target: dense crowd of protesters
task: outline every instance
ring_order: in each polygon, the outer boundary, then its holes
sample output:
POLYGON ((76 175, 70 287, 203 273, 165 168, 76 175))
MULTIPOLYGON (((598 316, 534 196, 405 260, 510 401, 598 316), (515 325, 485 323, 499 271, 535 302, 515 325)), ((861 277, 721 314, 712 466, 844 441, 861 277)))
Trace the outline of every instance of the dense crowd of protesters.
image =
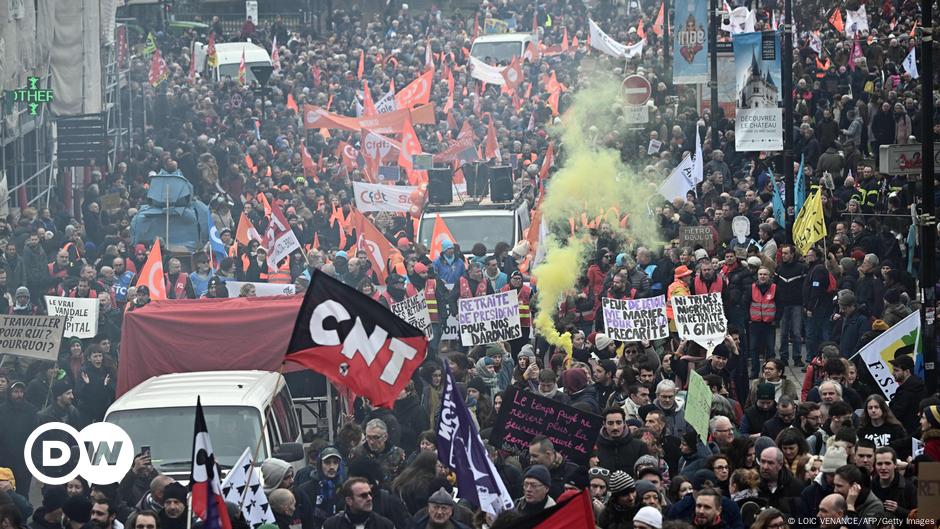
MULTIPOLYGON (((216 43, 247 38, 279 46, 279 68, 264 91, 231 80, 189 79, 190 43, 206 35, 156 33, 157 44, 170 66, 169 79, 151 88, 142 41, 131 59, 134 90, 145 92, 146 129, 134 130, 134 146, 116 166, 90 172, 80 210, 28 208, 0 223, 0 314, 45 314, 45 294, 99 299, 98 337, 64 340, 58 362, 24 362, 6 355, 0 382, 0 528, 182 529, 189 526, 185 488, 159 472, 144 453, 121 484, 43 487, 41 506, 29 505, 31 479, 21 449, 36 424, 58 420, 78 427, 102 419, 114 396, 123 314, 149 304, 149 290, 133 287, 151 247, 130 242, 130 220, 145 202, 147 178, 157 171, 180 171, 208 206, 230 256, 217 262, 204 250, 187 257, 164 254, 170 298, 228 297, 225 280, 294 283, 302 294, 313 269, 321 269, 386 304, 425 291, 438 325, 460 296, 524 288, 532 308, 558 303, 557 329, 573 333, 573 363, 532 333, 531 339, 470 349, 434 336, 431 355, 390 411, 361 406, 332 441, 314 438, 301 471, 274 457, 263 462, 264 486, 279 529, 505 527, 589 487, 598 528, 901 527, 916 517, 917 462, 940 461, 940 397, 928 393, 910 353, 891 360, 898 389, 888 403, 854 353, 917 309, 916 268, 922 258, 909 243, 910 205, 918 200, 920 182, 878 172, 879 145, 917 142, 925 112, 919 101, 920 85, 900 65, 917 40, 918 2, 868 3, 869 29, 858 34, 862 57, 851 57, 855 42, 830 25, 831 3, 798 2, 794 74, 795 160, 803 159, 807 185, 821 186, 828 237, 802 256, 774 219, 771 189, 782 170, 780 156, 734 151, 734 118, 719 116, 719 145, 712 145, 710 109, 698 110, 694 87, 675 86, 655 22, 659 2, 542 3, 486 2, 475 10, 416 9, 392 2, 382 14, 365 16, 355 5, 332 13, 330 31, 289 31, 279 19, 268 25, 247 21, 238 35, 224 34, 217 19, 210 22, 216 43), (359 133, 305 131, 287 98, 354 116, 364 80, 375 95, 403 87, 426 69, 429 45, 436 69, 432 94, 438 124, 415 126, 425 152, 442 152, 467 122, 481 143, 492 120, 504 162, 513 165, 517 191, 533 194, 557 116, 550 104, 549 78, 563 86, 556 114, 564 114, 592 66, 622 76, 639 71, 653 83, 649 123, 636 130, 626 125, 621 105, 610 102, 619 130, 596 130, 598 145, 617 150, 640 182, 658 184, 692 149, 697 130, 704 140, 705 178, 694 195, 653 207, 665 246, 634 247, 602 225, 591 232, 596 248, 576 287, 560 300, 538 299, 537 284, 519 267, 528 250, 521 240, 474 250, 472 260, 451 244, 432 262, 407 216, 384 214, 370 216, 405 258, 404 267, 380 286, 366 256, 345 252, 355 235, 338 221, 352 210, 351 182, 364 179, 361 169, 344 165, 341 144, 357 145, 359 133), (567 460, 548 438, 537 437, 521 457, 491 449, 491 456, 516 505, 494 521, 453 495, 453 472, 436 462, 434 432, 446 359, 486 440, 509 388, 531 392, 604 417, 603 427, 587 469, 567 460), (727 338, 709 357, 692 341, 615 342, 604 331, 599 299, 721 293, 729 326, 727 338), (467 67, 471 41, 488 18, 513 19, 521 29, 537 24, 543 49, 569 48, 528 63, 517 97, 471 79, 467 67), (260 195, 285 214, 304 248, 276 269, 268 266, 264 246, 237 244, 234 235, 242 211, 263 234, 267 221, 260 195), (714 393, 707 445, 685 420, 682 398, 695 369, 714 393), (623 44, 648 39, 642 57, 617 62, 588 48, 588 16, 623 44), (711 226, 714 249, 678 245, 681 226, 711 226), (732 239, 732 218, 746 215, 752 236, 743 246, 732 239), (301 140, 316 163, 316 176, 304 172, 301 140), (444 66, 454 75, 454 108, 445 109, 449 91, 444 66), (664 141, 661 153, 646 154, 649 139, 664 141), (102 197, 118 193, 120 206, 106 209, 102 197), (436 279, 461 286, 452 291, 431 286, 436 279), (924 442, 923 454, 913 454, 912 438, 924 442)), ((776 1, 756 7, 758 31, 782 17, 776 1)), ((565 163, 565 145, 557 145, 556 168, 565 163)), ((236 527, 245 527, 236 507, 229 506, 236 527)), ((851 0, 835 8, 854 9, 865 3, 851 0)), ((256 294, 248 284, 239 295, 256 294)))

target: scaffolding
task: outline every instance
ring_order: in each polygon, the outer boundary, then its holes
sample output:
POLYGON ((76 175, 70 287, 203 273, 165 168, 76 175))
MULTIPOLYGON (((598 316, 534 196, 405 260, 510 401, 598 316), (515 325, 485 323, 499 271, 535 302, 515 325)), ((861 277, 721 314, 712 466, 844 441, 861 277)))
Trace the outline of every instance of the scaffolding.
MULTIPOLYGON (((16 105, 10 114, 0 119, 0 171, 6 175, 8 190, 6 201, 12 211, 30 206, 39 207, 48 207, 55 187, 55 145, 52 116, 46 105, 40 105, 36 116, 31 115, 25 105, 16 105)), ((45 90, 51 88, 51 71, 41 77, 40 84, 45 90)))
POLYGON ((104 102, 105 121, 110 142, 108 153, 108 161, 111 168, 115 167, 121 154, 129 152, 131 147, 132 109, 133 99, 129 94, 129 85, 130 57, 126 58, 122 68, 118 63, 118 42, 112 42, 104 45, 102 49, 102 62, 104 66, 103 82, 104 86, 104 102))

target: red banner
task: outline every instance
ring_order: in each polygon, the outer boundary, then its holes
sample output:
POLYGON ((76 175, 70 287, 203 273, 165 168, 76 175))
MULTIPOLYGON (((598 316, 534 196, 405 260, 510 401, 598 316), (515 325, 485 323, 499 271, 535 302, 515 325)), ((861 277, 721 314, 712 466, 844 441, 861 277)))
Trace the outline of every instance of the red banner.
POLYGON ((391 112, 370 117, 355 118, 333 113, 314 105, 304 104, 304 124, 306 129, 339 129, 354 132, 366 129, 379 134, 399 134, 403 131, 406 120, 410 118, 413 124, 421 124, 432 125, 436 124, 433 104, 424 105, 411 110, 404 108, 391 112))

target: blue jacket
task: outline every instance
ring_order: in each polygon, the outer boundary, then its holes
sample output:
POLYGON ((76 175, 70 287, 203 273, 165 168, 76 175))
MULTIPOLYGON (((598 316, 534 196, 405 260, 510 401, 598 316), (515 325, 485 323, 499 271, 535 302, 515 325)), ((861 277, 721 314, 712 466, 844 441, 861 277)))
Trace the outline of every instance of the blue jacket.
POLYGON ((438 279, 447 284, 456 284, 466 271, 465 264, 461 256, 455 254, 453 262, 448 263, 443 253, 434 260, 432 264, 438 279))

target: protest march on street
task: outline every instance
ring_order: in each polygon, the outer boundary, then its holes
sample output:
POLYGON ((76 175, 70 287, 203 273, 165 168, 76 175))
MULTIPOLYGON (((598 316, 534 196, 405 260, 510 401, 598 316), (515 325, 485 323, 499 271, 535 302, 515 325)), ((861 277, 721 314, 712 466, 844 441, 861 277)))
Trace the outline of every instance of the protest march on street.
POLYGON ((934 135, 940 133, 931 1, 557 0, 267 1, 123 0, 42 3, 13 0, 0 8, 0 146, 0 529, 894 529, 940 525, 940 401, 935 323, 938 283, 934 135))

